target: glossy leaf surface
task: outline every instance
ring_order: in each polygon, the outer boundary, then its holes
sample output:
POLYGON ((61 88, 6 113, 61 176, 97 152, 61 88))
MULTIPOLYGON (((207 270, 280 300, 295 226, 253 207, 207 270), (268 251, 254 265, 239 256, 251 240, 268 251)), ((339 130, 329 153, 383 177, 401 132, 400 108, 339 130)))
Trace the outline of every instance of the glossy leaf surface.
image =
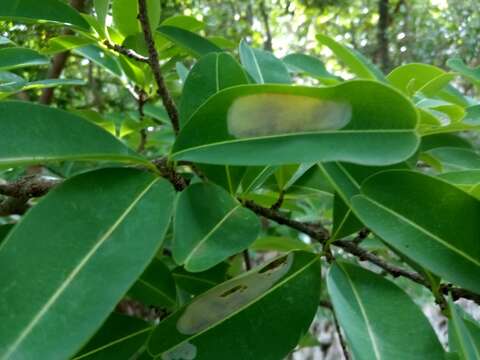
POLYGON ((379 173, 362 183, 361 194, 352 198, 353 209, 362 222, 375 233, 394 248, 422 266, 447 280, 474 291, 480 291, 478 279, 480 275, 480 246, 477 238, 480 233, 480 201, 454 186, 440 179, 409 171, 393 170, 379 173))
POLYGON ((60 110, 30 103, 9 101, 0 103, 0 125, 2 129, 0 136, 2 146, 0 150, 0 165, 43 163, 51 161, 74 160, 106 160, 145 163, 147 162, 110 134, 103 129, 73 114, 60 110))
POLYGON ((176 45, 192 54, 194 56, 198 58, 209 53, 214 52, 222 52, 223 50, 208 40, 193 32, 175 26, 161 25, 156 31, 176 45))
MULTIPOLYGON (((134 35, 142 31, 140 23, 137 17, 138 15, 138 0, 112 0, 112 16, 115 27, 125 36, 134 35)), ((149 22, 151 30, 154 31, 158 25, 160 20, 161 6, 159 1, 153 0, 147 0, 146 3, 149 22)))
POLYGON ((316 37, 319 42, 327 47, 346 65, 349 70, 359 78, 364 79, 374 79, 383 80, 384 76, 371 62, 362 55, 353 49, 339 43, 330 37, 319 33, 316 37))
POLYGON ((244 40, 240 43, 239 52, 241 61, 246 70, 256 83, 260 84, 269 83, 290 83, 291 81, 290 76, 286 67, 282 61, 278 59, 271 53, 264 50, 252 48, 244 40))
POLYGON ((462 360, 475 360, 480 358, 480 327, 472 321, 464 318, 462 310, 449 298, 449 306, 451 317, 448 326, 450 350, 458 354, 462 360))
POLYGON ((4 70, 20 68, 31 66, 45 65, 49 64, 48 58, 40 54, 33 50, 25 48, 4 48, 0 50, 0 70, 4 70))
POLYGON ((321 161, 345 161, 368 165, 386 165, 402 161, 411 156, 418 146, 418 139, 415 133, 417 115, 410 102, 391 88, 369 81, 351 81, 336 86, 320 88, 278 85, 245 85, 226 89, 213 96, 201 106, 182 130, 173 148, 173 157, 179 160, 188 160, 216 164, 243 165, 271 165, 321 161))
POLYGON ((419 307, 411 300, 405 292, 391 282, 376 274, 352 264, 344 262, 338 262, 330 268, 327 278, 327 286, 339 322, 346 335, 347 342, 355 358, 360 360, 403 359, 443 359, 444 352, 433 329, 419 307))
POLYGON ((0 355, 6 359, 39 358, 66 358, 74 354, 109 314, 120 299, 143 271, 161 244, 170 219, 174 195, 172 186, 165 180, 135 169, 110 168, 86 173, 68 180, 47 195, 35 208, 30 211, 7 237, 0 248, 0 262, 2 266, 0 285, 3 290, 0 305, 1 324, 0 355), (53 339, 62 333, 62 340, 45 344, 45 339, 53 339), (75 324, 75 331, 71 331, 71 324, 75 324), (27 292, 36 295, 24 297, 27 292), (83 311, 77 311, 80 303, 83 311))
POLYGON ((246 74, 236 60, 230 55, 226 53, 212 53, 204 56, 193 67, 186 78, 179 109, 180 115, 180 125, 185 125, 192 115, 208 98, 221 90, 229 87, 248 83, 246 74))
POLYGON ((211 360, 222 359, 241 360, 254 359, 277 360, 282 358, 296 346, 302 335, 306 333, 318 306, 320 291, 320 267, 319 258, 314 254, 303 252, 293 252, 266 265, 253 269, 249 272, 215 287, 198 297, 161 323, 155 330, 149 342, 149 352, 167 359, 184 358, 207 359, 211 360))
POLYGON ((0 18, 5 18, 12 20, 34 22, 50 22, 58 24, 72 25, 83 30, 89 30, 90 26, 75 9, 58 0, 44 0, 40 1, 32 0, 2 0, 2 5, 0 8, 0 18))
POLYGON ((177 202, 174 227, 173 255, 176 262, 184 266, 189 271, 204 271, 231 256, 247 248, 256 238, 260 229, 260 224, 256 215, 249 210, 244 208, 240 203, 223 189, 215 185, 206 183, 202 183, 192 185, 180 194, 177 202))
POLYGON ((113 313, 106 321, 93 337, 75 356, 72 360, 78 360, 82 359, 91 360, 112 359, 131 358, 137 353, 146 342, 152 328, 150 324, 142 320, 127 316, 113 313))
POLYGON ((176 291, 175 282, 171 274, 169 269, 161 260, 154 258, 147 268, 134 285, 129 291, 129 295, 143 304, 150 306, 156 306, 162 308, 173 309, 176 305, 176 291))

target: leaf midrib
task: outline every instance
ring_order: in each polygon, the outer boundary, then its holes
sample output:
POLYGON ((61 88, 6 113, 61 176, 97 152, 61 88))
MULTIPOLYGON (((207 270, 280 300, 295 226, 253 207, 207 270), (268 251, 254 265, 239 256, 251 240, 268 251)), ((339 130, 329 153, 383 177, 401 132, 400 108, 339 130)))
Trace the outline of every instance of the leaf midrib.
POLYGON ((239 138, 228 139, 221 141, 213 142, 184 148, 178 151, 172 151, 172 155, 175 156, 187 152, 204 148, 213 147, 228 144, 234 144, 252 141, 274 139, 278 139, 292 137, 296 137, 312 135, 327 135, 350 134, 356 134, 360 135, 371 134, 380 134, 389 133, 415 135, 416 133, 414 128, 408 129, 385 129, 363 130, 345 130, 321 131, 303 132, 282 134, 278 134, 238 139, 239 138))
POLYGON ((201 335, 213 328, 228 320, 264 298, 271 293, 304 271, 314 263, 318 261, 318 257, 314 257, 314 258, 301 268, 296 271, 289 276, 275 284, 269 289, 260 296, 240 307, 238 309, 219 321, 210 325, 210 326, 203 330, 183 340, 174 346, 161 352, 161 353, 153 354, 156 356, 164 353, 169 352, 177 348, 183 344, 183 343, 188 342, 201 335))
POLYGON ((442 245, 446 248, 451 250, 475 265, 475 266, 480 267, 480 261, 473 258, 459 249, 453 246, 438 236, 425 229, 418 224, 399 213, 381 204, 364 194, 360 195, 361 196, 381 209, 393 215, 398 218, 405 223, 416 229, 442 245))
POLYGON ((241 207, 240 203, 228 211, 208 233, 202 238, 200 240, 191 250, 183 262, 185 264, 187 264, 199 249, 203 246, 205 242, 207 242, 220 227, 239 209, 241 208, 241 207))
POLYGON ((357 302, 360 308, 360 310, 365 321, 365 325, 370 339, 371 339, 372 346, 375 356, 377 360, 381 360, 380 352, 379 351, 378 346, 375 335, 372 328, 367 314, 357 290, 347 271, 339 265, 338 266, 345 275, 351 288, 357 302))
POLYGON ((73 269, 53 294, 37 313, 15 340, 11 346, 7 350, 4 357, 6 359, 19 348, 18 347, 55 303, 65 290, 74 280, 88 262, 95 254, 98 249, 107 241, 115 230, 128 215, 142 198, 159 179, 160 178, 155 178, 147 184, 144 190, 141 191, 134 199, 131 204, 127 207, 113 224, 106 231, 73 269))

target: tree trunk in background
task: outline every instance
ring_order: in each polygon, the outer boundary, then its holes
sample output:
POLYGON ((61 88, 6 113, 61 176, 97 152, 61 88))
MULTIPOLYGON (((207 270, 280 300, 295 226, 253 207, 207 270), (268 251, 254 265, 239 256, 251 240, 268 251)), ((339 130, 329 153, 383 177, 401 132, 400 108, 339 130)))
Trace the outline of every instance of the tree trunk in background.
POLYGON ((273 51, 272 42, 272 37, 270 28, 269 23, 269 19, 267 11, 265 6, 265 2, 261 1, 259 5, 260 9, 260 13, 262 17, 265 29, 264 49, 268 51, 273 51))
MULTIPOLYGON (((52 63, 48 71, 47 78, 52 79, 59 78, 65 66, 67 60, 70 54, 70 51, 66 51, 53 56, 52 63)), ((53 87, 51 88, 45 88, 42 92, 39 101, 42 104, 48 105, 52 102, 54 89, 53 87)), ((82 11, 84 7, 85 0, 70 0, 70 5, 78 11, 82 11)), ((73 31, 67 30, 64 34, 73 34, 73 31)))
POLYGON ((377 28, 377 62, 380 66, 383 71, 386 72, 390 69, 389 46, 388 35, 387 31, 390 22, 389 9, 389 0, 379 0, 378 4, 378 8, 379 18, 377 28))

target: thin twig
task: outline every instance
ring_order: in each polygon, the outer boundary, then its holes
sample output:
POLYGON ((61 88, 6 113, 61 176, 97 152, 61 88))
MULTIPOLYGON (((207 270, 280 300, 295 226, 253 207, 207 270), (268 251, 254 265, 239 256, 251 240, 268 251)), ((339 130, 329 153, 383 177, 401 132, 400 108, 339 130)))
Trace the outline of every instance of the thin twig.
MULTIPOLYGON (((137 93, 138 97, 137 99, 138 111, 140 122, 143 122, 144 118, 144 106, 148 99, 147 94, 141 89, 137 89, 137 93)), ((143 126, 140 131, 140 140, 139 144, 137 148, 137 152, 141 153, 145 150, 145 146, 147 141, 147 130, 143 126)))
POLYGON ((279 194, 279 196, 275 203, 270 207, 270 209, 278 211, 281 207, 282 206, 284 201, 285 191, 283 190, 281 190, 279 194))
POLYGON ((107 40, 106 39, 103 43, 107 48, 111 50, 126 56, 127 57, 133 60, 146 63, 149 63, 149 58, 139 54, 134 51, 134 50, 126 48, 120 45, 116 44, 113 43, 107 40))
POLYGON ((188 183, 186 179, 176 172, 174 168, 168 162, 167 158, 163 157, 158 159, 153 160, 152 162, 157 168, 160 172, 161 176, 169 180, 177 191, 181 191, 187 187, 188 183))
POLYGON ((147 11, 146 0, 138 0, 139 10, 138 18, 141 24, 142 29, 147 46, 149 55, 148 62, 152 70, 157 86, 157 92, 161 99, 169 117, 176 135, 179 131, 179 118, 178 111, 165 83, 159 64, 159 57, 155 46, 155 42, 151 30, 147 11))
MULTIPOLYGON (((337 240, 330 245, 342 248, 346 252, 356 257, 362 261, 367 261, 376 265, 394 277, 405 277, 431 290, 430 284, 421 274, 392 265, 374 254, 369 252, 361 247, 353 241, 337 240)), ((261 206, 249 200, 243 202, 244 206, 261 216, 265 217, 278 223, 278 224, 285 225, 304 233, 323 244, 328 240, 328 231, 318 224, 319 229, 315 229, 311 225, 287 218, 278 212, 261 206)), ((446 295, 450 292, 455 299, 462 298, 468 299, 480 304, 480 295, 465 289, 454 287, 451 285, 444 285, 441 289, 442 293, 446 295)))
MULTIPOLYGON (((367 261, 378 266, 393 277, 402 277, 407 278, 431 290, 430 284, 421 274, 392 265, 374 254, 367 251, 354 242, 345 240, 336 240, 330 245, 339 247, 348 253, 363 261, 367 261)), ((327 230, 320 224, 313 224, 301 222, 288 218, 279 212, 262 206, 250 200, 244 201, 240 200, 244 206, 261 216, 304 233, 314 239, 323 244, 328 240, 329 234, 327 230)), ((33 197, 42 196, 59 182, 59 180, 47 180, 40 178, 28 177, 12 183, 0 184, 0 194, 7 196, 19 195, 23 201, 26 197, 33 197)), ((153 162, 159 170, 162 176, 168 179, 175 187, 180 192, 188 186, 188 182, 170 166, 165 158, 153 160, 153 162)), ((455 287, 450 284, 441 284, 440 291, 445 295, 451 293, 453 299, 456 300, 460 298, 468 299, 480 304, 480 295, 466 289, 455 287)), ((18 199, 15 196, 10 199, 18 199)))
POLYGON ((322 226, 317 224, 313 225, 297 221, 286 217, 279 212, 278 211, 263 207, 250 200, 242 201, 240 198, 244 206, 248 208, 257 214, 265 217, 278 223, 278 224, 285 225, 304 233, 317 240, 323 243, 325 241, 329 238, 329 232, 322 226))

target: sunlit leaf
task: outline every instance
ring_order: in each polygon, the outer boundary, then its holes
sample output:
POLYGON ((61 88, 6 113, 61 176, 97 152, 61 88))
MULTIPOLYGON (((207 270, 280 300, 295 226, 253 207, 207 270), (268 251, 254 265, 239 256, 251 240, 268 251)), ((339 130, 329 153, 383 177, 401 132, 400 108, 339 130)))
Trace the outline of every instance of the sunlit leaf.
POLYGON ((272 83, 290 83, 291 79, 285 64, 271 53, 267 51, 250 47, 244 40, 242 40, 239 47, 239 52, 241 61, 247 72, 257 84, 272 83))
POLYGON ((0 134, 0 141, 3 145, 0 149, 0 165, 8 165, 31 164, 65 160, 105 160, 142 163, 148 164, 148 162, 135 153, 103 129, 73 114, 60 110, 26 102, 0 102, 0 125, 2 130, 0 134))
POLYGON ((76 10, 59 0, 44 0, 40 1, 34 0, 2 0, 2 5, 0 8, 0 18, 12 20, 31 22, 49 22, 58 24, 71 25, 84 30, 89 30, 89 25, 76 10))
POLYGON ((222 52, 223 50, 208 40, 193 32, 183 29, 179 27, 166 25, 161 25, 156 31, 176 45, 198 58, 209 53, 214 52, 222 52))
POLYGON ((0 49, 0 70, 5 70, 14 69, 33 66, 45 65, 49 64, 48 58, 40 54, 33 50, 25 48, 19 48, 12 47, 8 48, 4 48, 0 49))
POLYGON ((339 43, 330 37, 322 34, 317 34, 316 37, 319 42, 329 48, 335 55, 338 58, 346 65, 350 72, 354 74, 361 79, 376 79, 384 82, 385 78, 381 71, 366 58, 361 54, 353 49, 339 43))
MULTIPOLYGON (((116 29, 125 36, 133 35, 142 32, 141 25, 138 19, 138 0, 111 0, 112 4, 112 18, 116 29)), ((151 30, 154 31, 158 25, 160 20, 161 6, 159 1, 155 0, 147 0, 146 3, 149 22, 151 30)))

